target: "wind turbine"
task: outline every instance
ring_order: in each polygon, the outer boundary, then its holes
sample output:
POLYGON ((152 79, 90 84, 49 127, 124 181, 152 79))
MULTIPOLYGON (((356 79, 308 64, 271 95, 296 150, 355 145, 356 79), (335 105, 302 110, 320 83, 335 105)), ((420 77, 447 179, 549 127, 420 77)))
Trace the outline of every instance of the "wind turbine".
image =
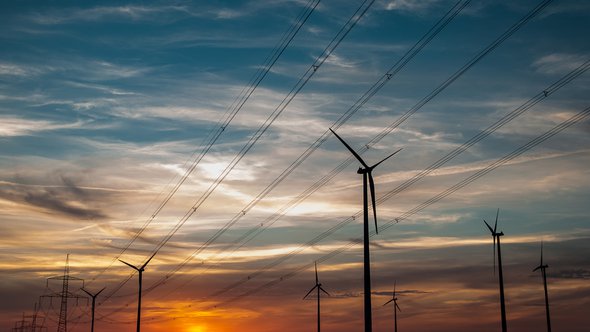
POLYGON ((394 303, 394 327, 394 332, 397 332, 397 311, 400 311, 401 313, 401 309, 397 303, 396 290, 395 291, 396 282, 394 282, 394 287, 393 292, 392 299, 385 303, 384 306, 392 302, 394 303))
POLYGON ((140 267, 139 268, 124 261, 120 259, 117 259, 121 262, 138 271, 139 275, 139 287, 138 302, 137 323, 137 327, 135 331, 140 332, 140 326, 141 308, 142 286, 142 274, 145 269, 147 265, 152 259, 156 254, 158 252, 156 252, 140 267))
POLYGON ((319 282, 317 270, 317 261, 315 264, 315 278, 316 282, 314 287, 312 287, 309 291, 303 298, 304 299, 308 297, 312 292, 315 289, 317 289, 317 331, 320 332, 320 290, 329 296, 330 296, 330 294, 322 288, 322 284, 320 283, 319 282))
MULTIPOLYGON (((500 237, 504 235, 503 231, 497 232, 497 225, 499 212, 498 208, 495 222, 493 230, 491 227, 484 219, 484 222, 492 234, 493 237, 494 249, 498 248, 497 249, 499 277, 500 299, 501 310, 502 330, 504 332, 508 331, 507 330, 505 303, 504 290, 502 269, 501 252, 500 237)), ((494 252, 494 273, 495 271, 495 250, 494 252)))
POLYGON ((94 294, 90 293, 90 292, 83 288, 80 289, 85 292, 87 294, 92 298, 92 311, 91 328, 91 332, 95 331, 94 330, 94 326, 95 310, 95 302, 96 298, 100 293, 106 289, 106 287, 103 287, 101 290, 94 294))
POLYGON ((363 235, 364 261, 364 310, 365 332, 372 332, 371 295, 370 264, 368 218, 368 201, 367 180, 368 180, 371 193, 372 204, 375 223, 376 232, 378 235, 375 195, 375 186, 372 172, 374 168, 400 151, 402 150, 400 149, 396 151, 372 166, 368 166, 362 158, 340 137, 330 128, 330 131, 336 136, 362 165, 356 172, 363 175, 363 210, 364 214, 363 235))
POLYGON ((534 272, 538 270, 541 270, 543 278, 544 285, 545 301, 546 309, 547 331, 551 332, 550 314, 549 309, 549 304, 547 287, 546 272, 546 267, 547 269, 549 265, 543 264, 543 242, 541 242, 541 254, 540 265, 536 267, 533 271, 534 272))

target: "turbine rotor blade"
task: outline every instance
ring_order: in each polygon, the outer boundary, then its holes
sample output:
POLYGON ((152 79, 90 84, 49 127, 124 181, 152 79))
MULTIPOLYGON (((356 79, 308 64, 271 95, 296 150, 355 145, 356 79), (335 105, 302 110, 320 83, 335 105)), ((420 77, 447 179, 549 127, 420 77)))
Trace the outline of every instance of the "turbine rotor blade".
POLYGON ((317 266, 317 262, 315 262, 315 275, 316 285, 319 284, 318 277, 317 266))
POLYGON ((80 289, 91 297, 93 297, 93 295, 89 292, 83 288, 80 289))
POLYGON ((147 265, 154 257, 157 253, 157 252, 158 251, 154 252, 152 256, 141 266, 142 271, 147 265))
POLYGON ((97 296, 107 288, 105 287, 102 288, 102 289, 95 294, 95 296, 97 296))
POLYGON ((330 296, 332 296, 320 286, 319 285, 319 289, 327 295, 330 296))
POLYGON ((303 299, 307 298, 307 296, 313 292, 313 289, 314 291, 316 287, 318 287, 317 283, 315 286, 311 288, 307 294, 303 297, 303 299))
POLYGON ((394 282, 393 297, 395 297, 396 291, 396 279, 394 282))
POLYGON ((494 233, 496 233, 497 225, 498 222, 499 208, 497 210, 496 221, 495 219, 494 233))
POLYGON ((139 269, 133 265, 130 264, 120 259, 118 259, 119 261, 138 271, 139 271, 139 269))
POLYGON ((382 306, 384 306, 392 302, 393 301, 395 300, 393 298, 391 299, 382 306))
POLYGON ((492 234, 493 235, 495 234, 495 230, 491 228, 491 226, 487 223, 485 219, 483 219, 483 220, 485 224, 488 228, 492 234))
POLYGON ((402 150, 402 148, 399 149, 383 159, 369 168, 373 169, 379 165, 383 162, 388 159, 402 150))
POLYGON ((401 312, 402 311, 398 304, 396 303, 398 302, 395 302, 395 306, 397 309, 397 310, 401 312))
POLYGON ((370 189, 371 195, 371 199, 374 217, 376 233, 377 235, 378 233, 377 216, 376 211, 376 207, 375 190, 375 186, 374 179, 373 179, 371 171, 368 172, 368 173, 370 189))
POLYGON ((541 266, 543 265, 543 241, 541 241, 541 264, 538 265, 541 266))
POLYGON ((332 133, 342 142, 345 146, 355 157, 364 167, 368 169, 369 167, 359 155, 335 132, 330 128, 329 128, 332 133))

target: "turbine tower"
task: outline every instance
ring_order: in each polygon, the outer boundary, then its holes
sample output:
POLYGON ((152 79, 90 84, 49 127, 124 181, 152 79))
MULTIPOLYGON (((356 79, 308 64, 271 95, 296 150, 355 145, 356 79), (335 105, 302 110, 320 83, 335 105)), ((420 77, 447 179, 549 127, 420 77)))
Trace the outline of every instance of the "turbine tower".
POLYGON ((318 275, 317 270, 317 261, 315 264, 315 286, 311 288, 307 294, 303 297, 303 299, 307 298, 312 292, 315 289, 317 289, 317 331, 320 332, 320 291, 324 292, 326 295, 331 296, 328 292, 324 290, 321 283, 319 283, 318 275))
POLYGON ((117 259, 121 262, 127 265, 135 270, 139 273, 139 282, 138 303, 137 319, 136 332, 140 332, 141 309, 142 285, 142 275, 144 270, 147 265, 153 258, 156 254, 158 252, 156 252, 140 267, 139 268, 124 261, 120 259, 117 259))
POLYGON ((501 312, 502 330, 503 332, 507 332, 506 313, 505 308, 505 304, 504 289, 502 268, 501 253, 500 237, 504 235, 503 231, 497 232, 497 225, 499 212, 498 208, 494 226, 493 230, 490 225, 484 220, 485 225, 487 226, 491 233, 493 238, 494 260, 494 274, 495 272, 495 250, 497 249, 499 277, 500 301, 501 312))
POLYGON ((106 287, 103 287, 101 290, 94 294, 90 293, 90 292, 83 288, 80 289, 85 292, 87 294, 92 298, 92 304, 91 327, 91 332, 94 332, 95 311, 95 305, 96 297, 103 291, 104 291, 106 287))
POLYGON ((547 269, 549 265, 543 264, 543 243, 541 243, 541 254, 540 265, 536 267, 533 271, 534 272, 541 269, 544 285, 545 303, 546 309, 547 332, 551 332, 550 313, 549 308, 549 304, 547 287, 546 272, 546 267, 547 269))
POLYGON ((385 303, 384 306, 392 302, 395 304, 393 304, 394 314, 394 332, 396 332, 398 331, 397 324, 397 311, 400 311, 401 313, 401 309, 399 306, 397 302, 396 291, 396 282, 394 282, 394 287, 393 292, 392 299, 385 303))
POLYGON ((375 197, 375 186, 372 172, 374 168, 400 151, 402 150, 400 149, 396 151, 372 166, 368 166, 362 158, 340 137, 330 128, 330 131, 334 134, 362 165, 356 172, 363 175, 363 212, 364 216, 363 231, 364 266, 364 312, 365 332, 372 332, 371 294, 370 265, 369 239, 368 212, 368 193, 367 182, 369 182, 369 188, 371 192, 372 205, 375 223, 376 233, 378 233, 375 197))

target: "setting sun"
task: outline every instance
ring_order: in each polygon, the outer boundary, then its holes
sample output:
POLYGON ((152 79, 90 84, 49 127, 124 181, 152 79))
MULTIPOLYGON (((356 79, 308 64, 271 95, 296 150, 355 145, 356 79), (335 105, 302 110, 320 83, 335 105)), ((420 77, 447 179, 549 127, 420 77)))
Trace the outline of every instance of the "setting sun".
POLYGON ((201 326, 192 326, 188 328, 187 327, 186 332, 206 332, 209 330, 205 327, 201 326))

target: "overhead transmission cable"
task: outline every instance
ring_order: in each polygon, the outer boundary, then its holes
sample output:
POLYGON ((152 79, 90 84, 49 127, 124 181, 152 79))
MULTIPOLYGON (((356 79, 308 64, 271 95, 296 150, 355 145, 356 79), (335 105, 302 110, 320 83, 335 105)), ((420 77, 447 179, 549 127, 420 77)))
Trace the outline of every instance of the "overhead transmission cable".
MULTIPOLYGON (((497 168, 514 159, 543 142, 575 124, 579 123, 590 115, 590 107, 587 108, 578 113, 539 136, 530 141, 508 154, 490 164, 486 167, 480 170, 410 210, 384 224, 380 229, 382 233, 393 226, 445 198, 491 172, 497 168)), ((303 271, 310 269, 314 263, 308 263, 262 285, 224 301, 216 304, 213 308, 218 308, 224 305, 267 289, 298 274, 303 271)), ((316 262, 321 263, 334 257, 350 248, 362 243, 362 239, 359 238, 351 241, 347 244, 315 260, 316 262)), ((370 236, 376 235, 375 231, 371 230, 370 236)))
POLYGON ((228 109, 223 120, 209 133, 207 141, 200 153, 195 157, 197 150, 195 150, 189 159, 185 162, 185 167, 190 159, 194 159, 176 184, 170 190, 151 215, 123 248, 119 254, 112 260, 108 266, 90 280, 92 282, 101 275, 117 261, 122 255, 137 239, 145 230, 173 197, 186 180, 193 172, 204 157, 209 151, 245 104, 295 37, 319 4, 320 0, 310 0, 298 16, 296 20, 282 36, 279 42, 265 60, 262 65, 236 98, 228 109))
MULTIPOLYGON (((440 168, 449 161, 456 157, 500 128, 513 120, 567 84, 587 71, 590 67, 590 59, 542 91, 477 134, 420 172, 377 199, 376 203, 381 204, 409 187, 435 170, 440 168)), ((362 215, 363 211, 359 211, 352 216, 347 218, 323 232, 304 244, 294 249, 288 253, 269 263, 257 271, 218 291, 208 297, 215 297, 221 295, 251 280, 265 272, 277 266, 308 248, 318 243, 329 236, 358 218, 362 215)))
MULTIPOLYGON (((498 38, 481 51, 473 58, 426 96, 376 136, 363 146, 357 149, 357 153, 361 154, 367 151, 404 122, 410 117, 444 90, 487 55, 499 46, 503 42, 528 22, 550 3, 553 0, 545 0, 537 6, 524 17, 512 26, 498 38)), ((257 236, 276 221, 284 214, 280 214, 262 226, 257 226, 256 231, 250 234, 248 238, 242 240, 241 247, 257 236)), ((328 176, 334 176, 344 169, 356 159, 349 157, 332 171, 328 176)))
MULTIPOLYGON (((416 55, 445 27, 463 10, 471 0, 466 1, 459 1, 423 36, 383 75, 343 114, 334 123, 331 128, 335 129, 341 126, 376 94, 380 90, 416 55)), ((330 137, 331 132, 327 130, 276 178, 229 221, 191 254, 180 264, 168 273, 159 281, 147 288, 149 290, 164 282, 185 266, 195 257, 208 247, 235 224, 282 182, 315 151, 330 137)), ((276 213, 281 214, 301 200, 302 194, 282 208, 276 213)), ((320 188, 316 184, 313 188, 320 188)))
MULTIPOLYGON (((158 244, 152 254, 157 253, 200 207, 215 190, 240 161, 251 149, 254 145, 281 114, 307 83, 353 28, 373 4, 376 0, 365 0, 357 9, 355 12, 341 28, 322 53, 306 71, 290 91, 257 131, 250 138, 246 144, 227 166, 217 178, 185 214, 158 244)), ((123 286, 130 279, 127 279, 113 290, 103 301, 109 298, 123 286)))
MULTIPOLYGON (((503 42, 532 19, 549 4, 552 0, 545 0, 539 4, 486 47, 448 78, 390 125, 366 144, 357 150, 359 154, 366 152, 371 147, 377 143, 411 116, 434 98, 487 55, 494 50, 503 42)), ((242 242, 234 251, 240 248, 271 226, 284 215, 286 211, 281 211, 280 213, 276 213, 254 228, 247 232, 247 237, 244 236, 237 240, 242 242)), ((326 183, 356 159, 349 157, 326 176, 318 181, 307 191, 309 195, 303 197, 306 198, 326 183)), ((245 278, 232 285, 228 286, 226 291, 233 288, 235 284, 242 284, 254 278, 251 274, 249 278, 245 278)), ((355 216, 348 218, 347 222, 354 220, 355 216)), ((220 295, 220 293, 216 293, 212 296, 220 295)))

